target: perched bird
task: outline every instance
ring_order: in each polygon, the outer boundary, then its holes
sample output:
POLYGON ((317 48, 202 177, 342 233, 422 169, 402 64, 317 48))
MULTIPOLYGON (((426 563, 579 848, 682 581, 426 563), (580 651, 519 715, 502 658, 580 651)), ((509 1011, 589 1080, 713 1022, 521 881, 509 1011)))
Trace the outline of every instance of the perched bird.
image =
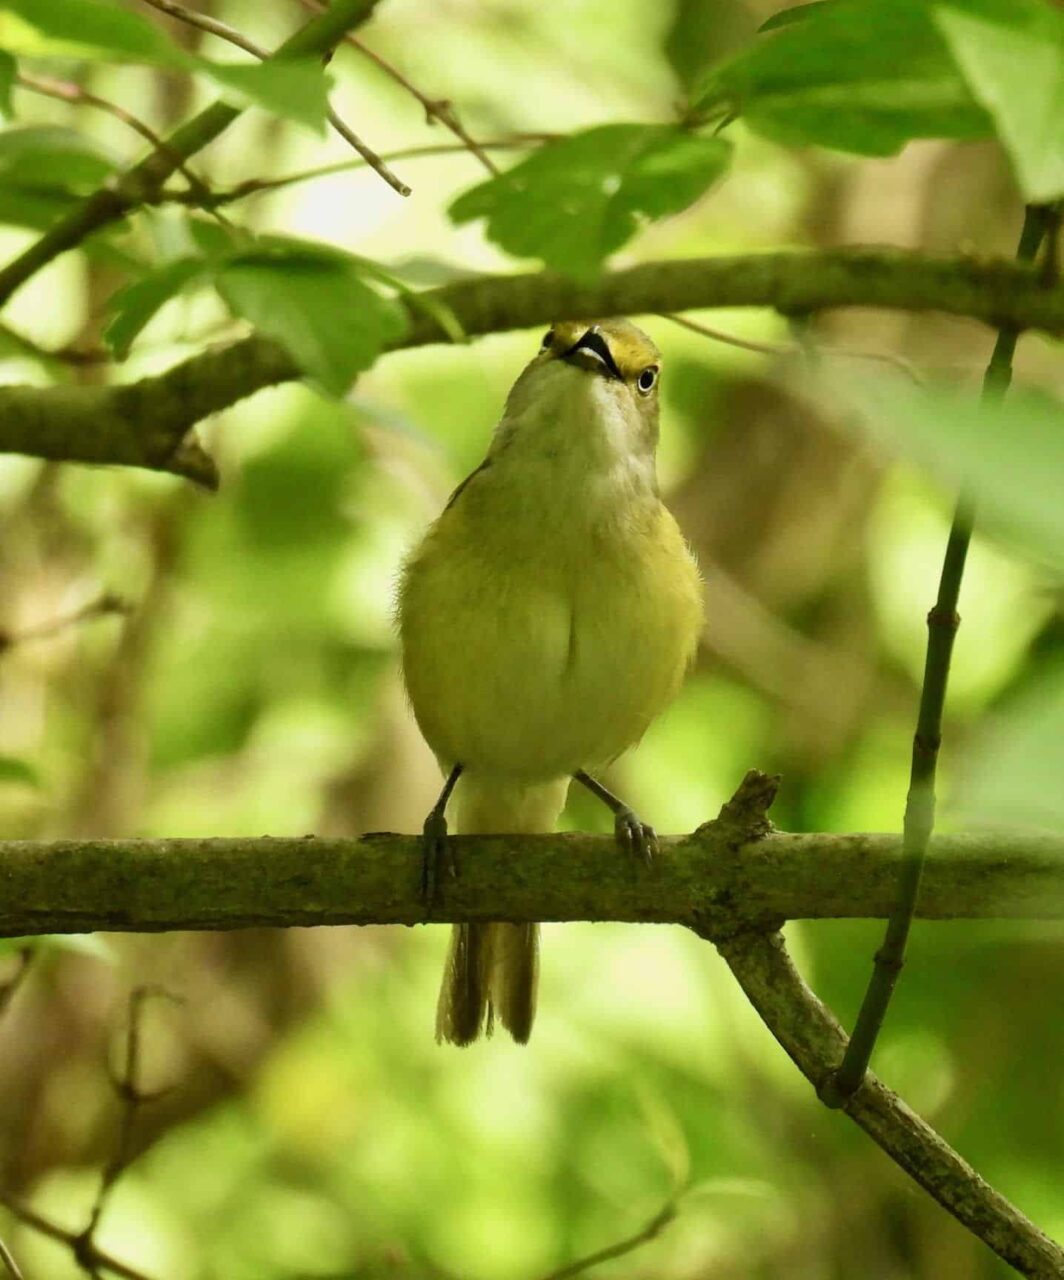
MULTIPOLYGON (((636 743, 678 689, 696 646, 702 618, 702 584, 694 559, 658 493, 655 464, 661 356, 647 335, 626 320, 555 323, 511 390, 485 460, 457 489, 405 566, 399 588, 398 615, 405 683, 419 726, 447 776, 445 788, 425 824, 425 891, 431 902, 447 829, 444 812, 453 792, 460 833, 533 833, 553 830, 574 777, 613 810, 618 844, 650 858, 655 832, 591 776, 636 743)), ((539 926, 534 924, 474 923, 455 926, 438 1005, 436 1039, 465 1046, 498 1018, 519 1043, 527 1042, 535 1013, 539 926)))

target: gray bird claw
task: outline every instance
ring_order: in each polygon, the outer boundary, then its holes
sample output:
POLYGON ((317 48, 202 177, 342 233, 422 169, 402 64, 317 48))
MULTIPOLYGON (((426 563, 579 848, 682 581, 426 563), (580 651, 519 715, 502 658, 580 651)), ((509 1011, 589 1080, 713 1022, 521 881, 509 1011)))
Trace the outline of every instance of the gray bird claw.
POLYGON ((615 819, 615 837, 618 845, 623 852, 638 856, 647 867, 651 865, 658 851, 657 837, 653 827, 643 823, 632 809, 624 808, 617 812, 615 819))
POLYGON ((457 874, 457 867, 452 849, 447 839, 448 831, 446 820, 442 813, 431 812, 423 825, 422 849, 421 894, 426 913, 430 912, 437 896, 441 874, 445 872, 453 879, 457 874))

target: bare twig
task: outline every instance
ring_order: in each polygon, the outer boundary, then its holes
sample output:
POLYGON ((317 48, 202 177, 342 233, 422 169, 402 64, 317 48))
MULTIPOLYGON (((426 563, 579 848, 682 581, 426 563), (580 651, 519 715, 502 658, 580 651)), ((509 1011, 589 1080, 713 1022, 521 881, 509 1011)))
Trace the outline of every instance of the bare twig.
MULTIPOLYGON (((344 41, 355 48, 416 99, 424 110, 428 121, 436 120, 459 139, 463 148, 468 151, 493 175, 500 171, 487 153, 488 144, 477 142, 465 129, 455 111, 452 103, 446 100, 434 99, 423 93, 400 71, 356 37, 348 33, 344 41)), ((324 7, 319 0, 300 0, 306 9, 320 13, 324 7)))
POLYGON ((48 638, 79 624, 104 616, 129 613, 130 604, 115 593, 105 592, 96 599, 80 607, 71 613, 35 625, 14 633, 0 632, 0 654, 17 645, 48 638))
POLYGON ((604 1262, 626 1255, 657 1237, 676 1218, 677 1206, 674 1198, 670 1198, 654 1216, 638 1231, 621 1241, 575 1261, 549 1273, 543 1280, 568 1280, 572 1277, 579 1275, 604 1262))
POLYGON ((35 957, 35 950, 31 947, 19 948, 16 968, 12 975, 0 985, 0 1017, 6 1012, 14 997, 28 975, 35 957))
POLYGON ((107 1201, 120 1176, 129 1166, 134 1156, 133 1139, 137 1119, 142 1107, 169 1094, 169 1088, 148 1092, 144 1091, 139 1084, 141 1069, 142 1020, 146 1003, 151 999, 164 999, 175 1001, 179 998, 163 988, 152 986, 139 986, 130 993, 124 1060, 121 1073, 110 1072, 112 1084, 121 1106, 121 1117, 118 1137, 113 1154, 101 1173, 100 1184, 85 1229, 76 1238, 75 1256, 82 1265, 89 1268, 101 1266, 95 1243, 95 1236, 107 1201))
MULTIPOLYGON (((65 1245, 76 1254, 80 1237, 79 1233, 69 1231, 24 1205, 0 1194, 0 1204, 16 1219, 48 1238, 65 1245)), ((92 1265, 99 1271, 106 1271, 125 1280, 151 1280, 147 1275, 93 1245, 91 1251, 92 1265)))
MULTIPOLYGON (((900 1099, 869 1072, 857 1090, 841 1103, 844 1111, 921 1187, 991 1249, 1023 1274, 1041 1280, 1058 1280, 1064 1273, 1064 1250, 982 1179, 950 1146, 900 1099)), ((782 936, 774 929, 717 927, 707 920, 695 930, 714 942, 764 1023, 821 1096, 845 1050, 846 1037, 834 1016, 807 987, 788 956, 782 936)), ((751 770, 713 826, 748 857, 752 848, 775 839, 766 815, 780 780, 751 770)))
POLYGON ((0 1258, 7 1270, 12 1280, 24 1280, 24 1277, 15 1259, 7 1245, 0 1238, 0 1258))
MULTIPOLYGON (((159 151, 166 153, 168 146, 167 142, 145 123, 119 104, 103 98, 71 82, 61 81, 24 72, 18 72, 15 82, 21 87, 32 92, 71 103, 88 105, 105 112, 120 120, 159 151)), ((210 199, 210 190, 205 182, 189 169, 180 155, 174 154, 173 158, 175 167, 185 178, 189 185, 190 193, 206 200, 210 199)))
MULTIPOLYGON (((660 313, 662 317, 684 328, 721 343, 755 353, 767 355, 789 355, 802 353, 803 347, 799 344, 756 341, 735 336, 683 316, 667 313, 660 313)), ((924 379, 911 362, 897 353, 865 351, 835 346, 815 346, 814 351, 818 355, 869 360, 889 364, 905 373, 913 382, 923 385, 924 379)))
MULTIPOLYGON (((113 358, 113 353, 103 347, 84 348, 76 345, 53 349, 48 349, 4 323, 0 323, 0 340, 15 348, 22 353, 35 359, 78 367, 93 366, 109 363, 113 358)), ((198 197, 193 203, 200 204, 198 197)), ((185 197, 191 193, 182 193, 185 197)))
MULTIPOLYGON (((227 190, 213 190, 210 195, 211 206, 215 207, 296 184, 369 166, 363 159, 335 163, 272 179, 248 179, 227 190)), ((468 149, 462 144, 432 144, 399 149, 383 154, 380 159, 387 161, 419 159, 445 155, 466 154, 468 149)), ((493 150, 525 150, 552 139, 558 135, 544 133, 516 134, 509 138, 485 141, 481 146, 493 150)), ((161 199, 171 203, 192 204, 199 203, 187 192, 163 192, 161 199)))
MULTIPOLYGON (((148 5, 188 25, 198 28, 227 42, 264 61, 270 57, 269 51, 226 23, 187 7, 173 0, 142 0, 148 5)), ((390 186, 403 197, 411 195, 411 189, 396 176, 380 156, 353 131, 330 106, 327 116, 330 125, 365 161, 390 186)))

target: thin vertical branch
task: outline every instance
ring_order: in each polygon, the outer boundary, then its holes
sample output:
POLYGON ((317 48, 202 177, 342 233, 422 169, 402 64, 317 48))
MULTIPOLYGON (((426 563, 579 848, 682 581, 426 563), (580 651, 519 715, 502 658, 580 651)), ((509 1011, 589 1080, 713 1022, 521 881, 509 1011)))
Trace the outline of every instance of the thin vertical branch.
MULTIPOLYGON (((934 825, 936 772, 941 738, 943 712, 954 641, 959 624, 958 601, 974 520, 972 502, 962 494, 958 500, 946 547, 936 601, 927 617, 928 639, 916 731, 913 742, 910 778, 903 828, 903 854, 897 896, 852 1035, 839 1068, 822 1083, 821 1098, 828 1106, 839 1107, 854 1093, 863 1080, 904 961, 906 945, 917 902, 925 858, 934 825)), ((1016 327, 1001 327, 983 382, 983 400, 1002 397, 1011 382, 1013 357, 1019 333, 1016 327)), ((1016 257, 1021 264, 1034 261, 1050 220, 1042 207, 1030 206, 1026 211, 1016 257)))

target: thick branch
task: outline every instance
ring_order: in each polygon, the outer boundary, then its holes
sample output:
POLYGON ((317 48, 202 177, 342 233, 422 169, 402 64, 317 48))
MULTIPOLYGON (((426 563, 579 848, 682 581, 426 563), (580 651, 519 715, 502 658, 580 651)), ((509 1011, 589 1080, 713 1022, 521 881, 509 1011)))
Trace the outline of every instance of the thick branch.
MULTIPOLYGON (((998 324, 1064 335, 1064 285, 1046 286, 1030 270, 1003 263, 980 263, 968 258, 936 258, 892 249, 851 249, 820 252, 799 251, 654 263, 606 274, 595 285, 580 285, 549 273, 477 278, 425 291, 426 306, 410 306, 410 328, 394 349, 448 341, 430 313, 449 309, 469 336, 546 324, 557 319, 613 314, 635 315, 688 309, 745 306, 772 307, 790 314, 849 305, 921 311, 936 310, 998 324)), ((56 459, 130 465, 173 471, 210 483, 202 454, 190 465, 178 453, 186 434, 198 420, 261 388, 300 377, 295 361, 273 341, 257 336, 189 358, 164 374, 121 387, 0 387, 0 450, 56 459)))
MULTIPOLYGON (((424 917, 420 896, 421 840, 408 836, 374 834, 358 839, 291 838, 179 839, 107 841, 0 842, 0 936, 103 930, 129 931, 420 922, 424 917)), ((892 907, 901 843, 893 834, 773 834, 737 844, 732 830, 711 822, 689 837, 662 837, 660 858, 648 869, 620 855, 610 837, 571 835, 455 838, 461 875, 443 882, 432 920, 604 920, 685 924, 719 933, 755 927, 770 928, 789 918, 884 917, 892 907)), ((919 914, 926 918, 1064 918, 1064 836, 936 836, 927 868, 919 914)))

